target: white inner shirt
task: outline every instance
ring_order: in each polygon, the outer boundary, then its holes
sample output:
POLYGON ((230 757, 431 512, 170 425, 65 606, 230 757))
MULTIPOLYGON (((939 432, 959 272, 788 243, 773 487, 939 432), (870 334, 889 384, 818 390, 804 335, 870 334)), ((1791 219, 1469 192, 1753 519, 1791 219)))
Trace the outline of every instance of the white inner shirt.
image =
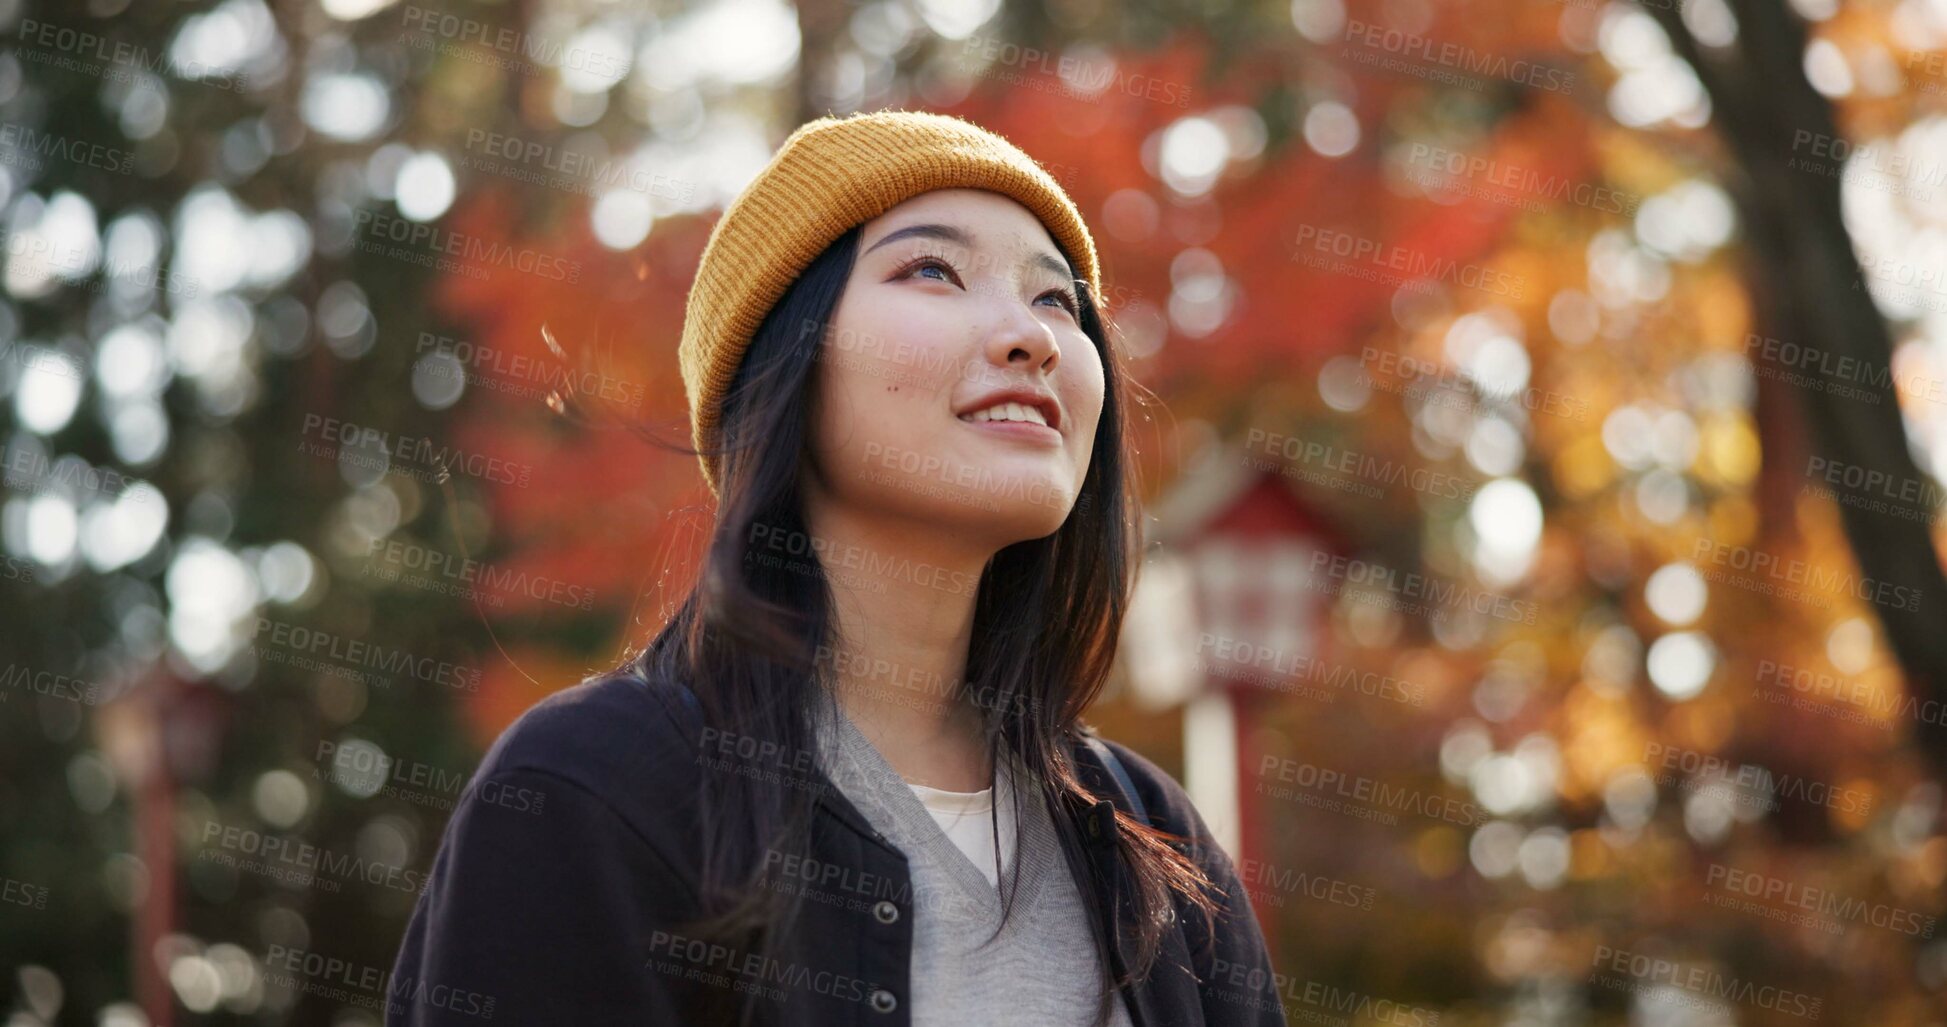
MULTIPOLYGON (((953 792, 916 784, 908 784, 947 836, 997 888, 1000 870, 1011 866, 1016 832, 1012 802, 1003 802, 999 814, 1003 863, 998 869, 995 864, 993 819, 994 789, 990 787, 976 792, 953 792)), ((1001 776, 1004 787, 1007 779, 1004 771, 1001 776)))

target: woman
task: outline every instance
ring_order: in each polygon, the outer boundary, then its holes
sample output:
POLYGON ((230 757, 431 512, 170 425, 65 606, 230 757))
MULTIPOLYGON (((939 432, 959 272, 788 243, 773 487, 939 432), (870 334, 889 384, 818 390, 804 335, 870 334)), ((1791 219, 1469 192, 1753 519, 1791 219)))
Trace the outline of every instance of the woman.
POLYGON ((1134 536, 1125 424, 1128 382, 1095 305, 1100 281, 1092 239, 1066 194, 1033 160, 999 137, 949 116, 888 112, 812 123, 797 131, 715 226, 690 295, 680 357, 703 474, 721 502, 701 579, 668 625, 627 668, 552 696, 526 713, 493 746, 449 824, 391 981, 390 1023, 591 1024, 1283 1024, 1262 935, 1232 866, 1174 780, 1130 750, 1095 739, 1079 718, 1106 680, 1131 583, 1134 536))

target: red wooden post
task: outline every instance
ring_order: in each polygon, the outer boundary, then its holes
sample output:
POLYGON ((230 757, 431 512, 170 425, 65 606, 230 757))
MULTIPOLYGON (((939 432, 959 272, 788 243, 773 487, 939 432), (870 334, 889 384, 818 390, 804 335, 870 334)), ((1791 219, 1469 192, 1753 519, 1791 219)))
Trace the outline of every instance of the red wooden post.
POLYGON ((176 893, 176 851, 174 825, 174 787, 165 747, 161 742, 164 710, 150 710, 149 715, 153 744, 149 748, 151 760, 139 789, 136 830, 138 853, 148 873, 148 890, 135 918, 133 964, 137 999, 153 1027, 172 1027, 175 1002, 165 969, 157 964, 156 954, 161 940, 175 930, 177 910, 176 893))

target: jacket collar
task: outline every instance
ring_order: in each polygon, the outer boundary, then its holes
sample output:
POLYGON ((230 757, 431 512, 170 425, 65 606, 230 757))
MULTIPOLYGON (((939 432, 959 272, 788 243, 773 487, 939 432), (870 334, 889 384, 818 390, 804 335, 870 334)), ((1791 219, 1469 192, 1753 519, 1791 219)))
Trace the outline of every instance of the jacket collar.
MULTIPOLYGON (((1070 793, 1061 798, 1075 833, 1056 831, 1067 862, 1092 891, 1090 907, 1097 917, 1100 928, 1110 940, 1111 974, 1119 978, 1128 971, 1130 956, 1120 927, 1125 916, 1123 862, 1118 858, 1116 809, 1133 810, 1133 805, 1111 773, 1103 767, 1089 745, 1077 737, 1069 745, 1070 756, 1085 784, 1093 793, 1107 797, 1092 801, 1070 793)), ((814 769, 820 788, 815 803, 862 838, 904 862, 906 854, 878 831, 821 769, 814 769)), ((1166 1022, 1166 1013, 1148 987, 1124 987, 1122 993, 1133 1027, 1151 1027, 1166 1022)))
MULTIPOLYGON (((1134 806, 1110 773, 1102 767, 1089 746, 1077 740, 1070 745, 1070 756, 1078 768, 1083 768, 1084 783, 1096 794, 1109 796, 1091 802, 1071 793, 1063 796, 1062 801, 1092 860, 1113 867, 1118 827, 1114 815, 1117 808, 1131 810, 1134 806)), ((897 851, 870 823, 864 815, 822 770, 814 770, 817 781, 817 803, 857 833, 887 848, 897 851)))

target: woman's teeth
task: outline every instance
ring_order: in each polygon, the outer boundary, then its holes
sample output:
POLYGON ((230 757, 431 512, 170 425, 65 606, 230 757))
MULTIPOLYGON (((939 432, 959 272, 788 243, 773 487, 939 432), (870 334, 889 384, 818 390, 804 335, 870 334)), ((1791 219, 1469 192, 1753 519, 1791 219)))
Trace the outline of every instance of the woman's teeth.
POLYGON ((964 416, 962 419, 972 422, 999 421, 1022 421, 1047 426, 1046 420, 1037 408, 1016 403, 1007 403, 980 410, 964 416))

